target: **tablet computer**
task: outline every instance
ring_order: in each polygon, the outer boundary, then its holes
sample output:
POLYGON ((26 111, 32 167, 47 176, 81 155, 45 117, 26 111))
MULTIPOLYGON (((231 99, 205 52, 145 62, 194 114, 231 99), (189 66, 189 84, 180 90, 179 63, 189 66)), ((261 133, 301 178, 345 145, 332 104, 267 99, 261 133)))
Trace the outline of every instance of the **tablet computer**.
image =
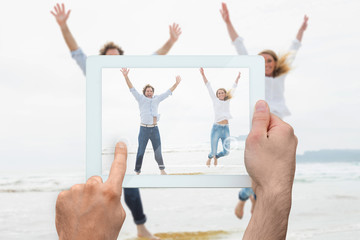
POLYGON ((244 153, 245 141, 251 127, 251 120, 255 103, 265 97, 264 59, 260 56, 91 56, 87 58, 86 113, 86 178, 97 175, 107 179, 114 154, 115 143, 120 140, 126 141, 128 148, 127 170, 122 187, 251 187, 251 182, 244 165, 244 153), (131 89, 123 73, 126 68, 127 76, 131 84, 131 89), (204 78, 200 71, 201 67, 208 82, 205 84, 204 78), (179 84, 175 85, 178 75, 181 79, 179 84), (146 89, 153 90, 152 94, 146 93, 146 89), (226 99, 222 99, 221 94, 225 94, 226 99), (240 79, 235 83, 240 73, 240 79))

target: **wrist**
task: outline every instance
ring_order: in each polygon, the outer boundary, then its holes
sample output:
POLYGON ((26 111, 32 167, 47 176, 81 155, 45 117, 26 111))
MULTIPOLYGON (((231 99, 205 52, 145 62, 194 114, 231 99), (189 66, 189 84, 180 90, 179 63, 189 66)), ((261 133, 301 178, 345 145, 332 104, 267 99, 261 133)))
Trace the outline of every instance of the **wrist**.
POLYGON ((63 30, 68 29, 66 22, 65 23, 59 24, 59 25, 62 31, 63 30))
POLYGON ((258 186, 257 188, 256 186, 256 193, 257 198, 263 202, 272 206, 274 211, 276 211, 276 209, 282 209, 282 211, 287 211, 289 212, 291 208, 292 192, 292 186, 285 188, 277 186, 271 187, 266 187, 266 188, 258 186))
POLYGON ((263 189, 256 188, 256 206, 253 213, 248 226, 245 232, 243 239, 249 240, 250 239, 286 239, 286 234, 288 225, 288 221, 291 205, 291 193, 290 196, 290 202, 287 195, 285 202, 282 195, 278 196, 276 193, 263 191, 263 189))

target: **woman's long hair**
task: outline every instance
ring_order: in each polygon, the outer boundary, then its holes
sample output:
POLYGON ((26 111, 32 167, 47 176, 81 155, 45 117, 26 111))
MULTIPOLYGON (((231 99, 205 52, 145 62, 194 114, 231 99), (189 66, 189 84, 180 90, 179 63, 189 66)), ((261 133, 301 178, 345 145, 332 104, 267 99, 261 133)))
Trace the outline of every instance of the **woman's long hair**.
POLYGON ((277 56, 277 55, 274 51, 270 50, 263 50, 263 51, 258 54, 258 55, 265 54, 272 56, 275 61, 276 65, 272 75, 274 78, 282 75, 288 73, 291 69, 290 63, 289 63, 288 59, 291 53, 289 52, 285 54, 277 56))
POLYGON ((232 90, 234 89, 230 89, 228 92, 225 88, 219 88, 216 92, 216 97, 218 97, 218 92, 219 90, 223 90, 224 91, 226 95, 224 99, 224 101, 230 100, 233 96, 232 95, 232 90))

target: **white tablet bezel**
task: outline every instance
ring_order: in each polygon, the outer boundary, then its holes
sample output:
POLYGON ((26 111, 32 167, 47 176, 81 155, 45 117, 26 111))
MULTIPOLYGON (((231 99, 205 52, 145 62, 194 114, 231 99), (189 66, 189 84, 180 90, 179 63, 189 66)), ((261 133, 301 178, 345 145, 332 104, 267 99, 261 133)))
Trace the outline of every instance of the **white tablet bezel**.
MULTIPOLYGON (((249 102, 250 118, 252 118, 254 106, 257 101, 265 98, 265 67, 264 58, 260 56, 160 56, 153 55, 149 56, 91 56, 87 58, 86 69, 86 156, 86 179, 95 175, 101 176, 105 182, 108 176, 102 174, 102 69, 105 68, 198 68, 248 68, 250 81, 249 86, 249 102)), ((199 187, 203 188, 210 187, 251 187, 251 182, 248 175, 144 175, 126 175, 122 186, 130 188, 135 187, 199 187)))

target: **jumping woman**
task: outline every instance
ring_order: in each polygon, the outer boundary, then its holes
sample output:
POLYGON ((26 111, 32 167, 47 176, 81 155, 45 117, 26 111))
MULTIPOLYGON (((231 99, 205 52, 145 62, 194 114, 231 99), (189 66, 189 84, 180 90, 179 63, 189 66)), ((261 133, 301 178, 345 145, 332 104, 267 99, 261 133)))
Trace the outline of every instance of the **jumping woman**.
POLYGON ((203 68, 200 68, 200 72, 203 78, 205 84, 207 88, 212 101, 214 110, 215 118, 211 133, 211 151, 208 155, 208 159, 206 164, 209 168, 211 164, 211 159, 214 158, 214 166, 217 166, 217 160, 220 158, 229 154, 230 145, 229 141, 225 141, 230 135, 229 126, 229 122, 228 120, 232 118, 230 112, 230 101, 233 92, 236 88, 240 77, 240 71, 231 90, 227 91, 223 88, 219 88, 215 94, 210 84, 205 75, 203 68), (223 149, 221 152, 217 153, 218 142, 221 138, 223 149))

